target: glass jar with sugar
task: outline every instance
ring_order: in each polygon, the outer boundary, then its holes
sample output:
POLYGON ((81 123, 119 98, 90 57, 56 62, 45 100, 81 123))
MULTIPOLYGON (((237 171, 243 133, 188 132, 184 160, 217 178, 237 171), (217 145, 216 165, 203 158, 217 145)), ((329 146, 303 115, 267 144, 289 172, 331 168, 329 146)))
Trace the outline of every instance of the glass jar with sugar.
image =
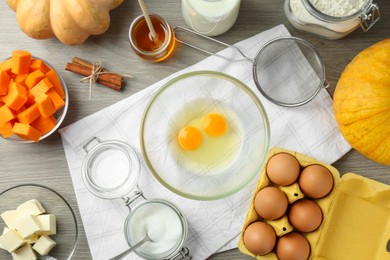
POLYGON ((380 18, 379 7, 371 0, 285 0, 284 9, 286 15, 290 23, 297 29, 310 32, 319 36, 332 40, 342 38, 350 33, 360 26, 364 31, 368 31, 380 18))
POLYGON ((234 24, 238 16, 240 4, 241 0, 182 0, 182 14, 185 21, 188 26, 193 30, 199 33, 209 36, 216 36, 221 34, 225 32, 231 28, 234 24))
MULTIPOLYGON (((85 156, 83 162, 81 176, 87 190, 97 197, 107 200, 122 199, 129 210, 124 226, 124 232, 125 238, 130 248, 134 248, 133 251, 126 250, 109 259, 121 259, 130 252, 133 252, 143 259, 156 260, 164 259, 171 260, 187 260, 191 259, 190 252, 185 246, 188 230, 188 225, 185 217, 178 207, 168 200, 156 198, 152 199, 146 198, 138 185, 138 181, 140 173, 140 164, 138 156, 134 149, 128 144, 124 142, 116 140, 111 140, 101 141, 99 138, 95 137, 90 140, 82 147, 85 152, 85 156)), ((120 218, 108 220, 107 221, 121 220, 120 218)), ((102 223, 99 219, 95 224, 102 223)), ((114 214, 109 216, 119 216, 114 214)))
POLYGON ((177 259, 188 260, 192 258, 188 254, 188 249, 184 248, 184 244, 187 236, 188 226, 185 218, 178 208, 173 204, 165 200, 159 199, 152 199, 137 204, 126 219, 124 231, 126 239, 129 245, 133 247, 147 235, 150 239, 149 243, 145 243, 134 251, 137 255, 145 259, 155 260, 162 259, 177 259))

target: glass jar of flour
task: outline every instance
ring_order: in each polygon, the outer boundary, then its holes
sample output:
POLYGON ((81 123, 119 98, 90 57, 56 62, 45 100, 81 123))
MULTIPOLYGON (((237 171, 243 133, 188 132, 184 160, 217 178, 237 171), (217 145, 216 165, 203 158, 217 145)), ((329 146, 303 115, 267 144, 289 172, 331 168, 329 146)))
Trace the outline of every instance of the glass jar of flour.
POLYGON ((241 0, 182 0, 182 14, 185 21, 188 26, 193 30, 199 33, 209 36, 216 36, 221 34, 225 32, 231 28, 235 22, 238 16, 240 4, 241 0))
POLYGON ((363 31, 367 31, 380 19, 379 6, 371 1, 373 0, 285 0, 284 9, 286 15, 291 24, 296 28, 301 30, 310 32, 322 37, 332 40, 342 38, 350 33, 360 26, 363 31))

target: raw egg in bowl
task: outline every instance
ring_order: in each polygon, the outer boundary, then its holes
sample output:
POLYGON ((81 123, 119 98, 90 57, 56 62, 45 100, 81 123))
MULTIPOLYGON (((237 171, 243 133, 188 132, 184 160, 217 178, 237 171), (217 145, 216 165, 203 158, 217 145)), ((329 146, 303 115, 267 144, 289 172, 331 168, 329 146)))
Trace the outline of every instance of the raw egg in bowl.
POLYGON ((143 156, 150 171, 163 186, 180 195, 191 199, 202 200, 210 200, 223 198, 237 192, 257 176, 263 166, 269 147, 269 122, 265 111, 259 99, 250 88, 235 78, 220 72, 208 71, 196 71, 180 75, 172 79, 159 89, 150 100, 144 112, 141 124, 141 148, 143 156))

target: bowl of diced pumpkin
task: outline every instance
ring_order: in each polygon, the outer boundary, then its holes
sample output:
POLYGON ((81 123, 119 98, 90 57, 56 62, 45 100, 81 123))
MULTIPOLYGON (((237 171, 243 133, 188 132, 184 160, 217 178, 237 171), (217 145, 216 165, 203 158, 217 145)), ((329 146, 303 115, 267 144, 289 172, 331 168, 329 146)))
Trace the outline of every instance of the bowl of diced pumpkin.
POLYGON ((58 129, 65 117, 68 107, 68 92, 65 82, 52 66, 42 59, 32 56, 30 52, 23 50, 16 50, 12 52, 12 56, 0 63, 0 135, 7 140, 26 143, 31 142, 38 142, 49 136, 58 129))

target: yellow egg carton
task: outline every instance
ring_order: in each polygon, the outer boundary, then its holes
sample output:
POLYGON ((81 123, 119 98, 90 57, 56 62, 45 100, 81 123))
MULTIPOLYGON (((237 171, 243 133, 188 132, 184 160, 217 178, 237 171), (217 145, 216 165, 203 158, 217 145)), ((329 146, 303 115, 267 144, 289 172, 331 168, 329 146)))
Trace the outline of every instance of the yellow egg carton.
MULTIPOLYGON (((336 168, 300 153, 276 147, 271 149, 259 180, 244 223, 240 237, 238 247, 241 252, 257 259, 278 259, 274 250, 269 254, 262 256, 255 255, 248 251, 243 241, 243 234, 248 225, 256 221, 264 221, 273 227, 278 238, 292 231, 296 231, 290 224, 286 213, 282 218, 270 221, 264 220, 256 213, 254 205, 255 196, 259 190, 272 184, 266 173, 266 165, 271 157, 279 153, 288 153, 294 156, 301 165, 301 169, 312 164, 318 164, 324 166, 332 173, 334 181, 333 189, 327 196, 314 200, 321 208, 323 215, 323 220, 319 228, 309 233, 303 233, 310 245, 310 254, 309 259, 322 260, 342 260, 346 259, 361 260, 369 260, 374 259, 383 260, 390 259, 390 186, 352 173, 347 173, 341 177, 336 168)), ((290 205, 295 201, 305 197, 297 182, 289 186, 279 188, 285 192, 290 205)))

